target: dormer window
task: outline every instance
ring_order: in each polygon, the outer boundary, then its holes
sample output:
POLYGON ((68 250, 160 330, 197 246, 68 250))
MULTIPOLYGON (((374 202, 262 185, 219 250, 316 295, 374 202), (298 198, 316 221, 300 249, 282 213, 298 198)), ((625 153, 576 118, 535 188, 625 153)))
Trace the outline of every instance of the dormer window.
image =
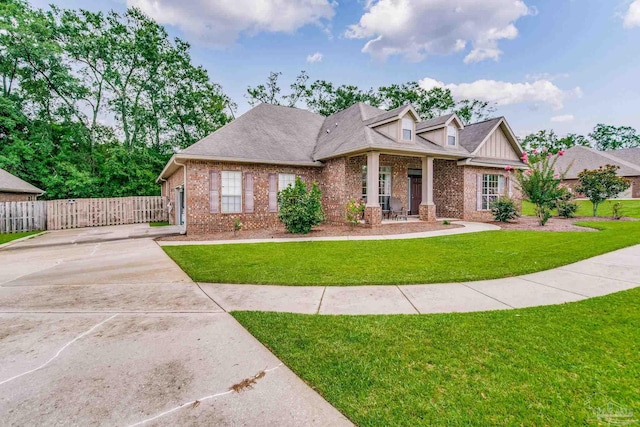
POLYGON ((402 140, 407 141, 412 141, 413 139, 413 135, 414 121, 408 118, 403 118, 402 121, 402 140))
POLYGON ((456 146, 457 144, 457 135, 458 131, 456 127, 455 126, 449 125, 447 128, 447 145, 450 146, 456 146))

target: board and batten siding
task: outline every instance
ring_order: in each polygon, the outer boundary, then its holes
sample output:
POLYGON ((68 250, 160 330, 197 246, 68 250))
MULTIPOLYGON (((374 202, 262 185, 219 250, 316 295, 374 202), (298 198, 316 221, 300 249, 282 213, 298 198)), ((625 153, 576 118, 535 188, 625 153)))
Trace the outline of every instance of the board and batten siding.
POLYGON ((377 131, 390 138, 394 140, 399 140, 399 121, 394 121, 374 128, 377 131))
POLYGON ((500 127, 498 127, 488 138, 486 142, 482 146, 476 156, 482 157, 499 158, 513 160, 519 160, 519 157, 513 147, 500 127))
POLYGON ((419 135, 428 140, 438 145, 443 146, 445 145, 446 136, 446 127, 422 133, 419 133, 419 135))

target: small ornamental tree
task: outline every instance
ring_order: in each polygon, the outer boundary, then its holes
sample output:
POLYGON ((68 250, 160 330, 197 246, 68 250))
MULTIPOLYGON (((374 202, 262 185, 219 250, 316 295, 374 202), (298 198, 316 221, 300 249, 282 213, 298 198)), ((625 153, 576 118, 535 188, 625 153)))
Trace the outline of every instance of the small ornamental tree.
MULTIPOLYGON (((527 164, 528 170, 515 170, 515 179, 520 190, 525 198, 527 198, 534 206, 535 213, 541 226, 544 226, 551 216, 551 210, 556 206, 556 202, 562 195, 564 191, 560 186, 560 182, 566 172, 558 173, 555 169, 555 165, 558 157, 564 155, 564 151, 560 150, 555 156, 543 149, 541 152, 533 149, 531 157, 525 152, 521 158, 523 162, 527 164)), ((511 172, 514 168, 506 167, 507 171, 511 172)))
POLYGON ((617 176, 617 171, 620 166, 608 165, 592 170, 584 170, 578 174, 579 185, 576 187, 576 191, 585 195, 593 203, 593 217, 597 216, 597 211, 599 204, 608 199, 617 197, 621 193, 630 187, 630 182, 625 178, 617 176))
POLYGON ((315 181, 309 191, 307 188, 307 184, 300 179, 300 177, 296 177, 295 184, 284 189, 278 192, 278 199, 279 211, 278 218, 284 225, 287 231, 298 234, 306 234, 310 232, 312 227, 319 224, 324 221, 324 213, 322 209, 321 202, 322 193, 315 181))
POLYGON ((346 218, 351 228, 355 228, 355 225, 359 224, 363 214, 365 207, 365 202, 351 198, 347 204, 345 208, 346 212, 346 218))

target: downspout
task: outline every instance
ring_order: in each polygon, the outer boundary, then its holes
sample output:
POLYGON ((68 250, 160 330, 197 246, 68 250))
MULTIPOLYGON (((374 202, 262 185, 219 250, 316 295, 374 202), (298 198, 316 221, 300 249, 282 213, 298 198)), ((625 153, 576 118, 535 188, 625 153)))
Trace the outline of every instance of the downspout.
POLYGON ((182 235, 186 234, 187 226, 187 171, 186 164, 177 162, 175 158, 173 160, 174 164, 183 168, 183 182, 184 204, 184 228, 181 232, 182 235))

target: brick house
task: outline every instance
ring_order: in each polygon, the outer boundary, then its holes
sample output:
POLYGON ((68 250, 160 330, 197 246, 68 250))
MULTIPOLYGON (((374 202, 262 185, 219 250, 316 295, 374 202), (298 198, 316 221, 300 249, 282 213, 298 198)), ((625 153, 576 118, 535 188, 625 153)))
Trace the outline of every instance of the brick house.
POLYGON ((278 226, 277 192, 300 176, 306 182, 318 181, 323 194, 323 209, 330 222, 345 222, 345 206, 350 198, 366 200, 365 221, 368 226, 379 226, 392 198, 399 198, 409 214, 428 222, 444 217, 472 220, 491 220, 489 204, 501 194, 509 194, 519 199, 504 171, 506 166, 522 168, 522 150, 504 117, 464 126, 455 113, 423 121, 410 104, 387 112, 360 102, 327 118, 302 109, 264 104, 258 105, 237 119, 172 157, 158 178, 162 185, 162 194, 171 201, 171 223, 185 225, 187 233, 207 233, 231 230, 234 219, 239 218, 246 230, 278 226))
POLYGON ((630 181, 631 185, 628 190, 620 194, 619 198, 640 198, 640 148, 634 148, 604 151, 599 151, 592 148, 581 146, 575 146, 565 151, 564 155, 557 160, 556 169, 566 173, 563 183, 573 189, 578 185, 578 174, 585 169, 592 170, 609 164, 619 167, 618 171, 618 175, 626 178, 630 181))
POLYGON ((15 176, 0 168, 0 202, 15 202, 36 200, 38 196, 44 194, 44 191, 15 176))

